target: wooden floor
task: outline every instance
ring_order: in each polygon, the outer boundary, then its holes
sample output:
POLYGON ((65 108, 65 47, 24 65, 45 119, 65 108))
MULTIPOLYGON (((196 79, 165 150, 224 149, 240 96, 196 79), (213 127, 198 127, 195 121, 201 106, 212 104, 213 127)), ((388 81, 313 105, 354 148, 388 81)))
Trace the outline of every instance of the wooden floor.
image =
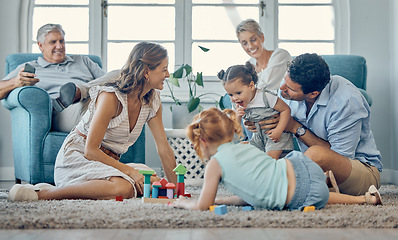
MULTIPOLYGON (((67 229, 51 230, 39 229, 41 230, 0 230, 0 240, 40 240, 53 239, 60 240, 66 239, 78 240, 82 239, 87 240, 96 240, 100 239, 119 240, 127 239, 132 240, 150 240, 154 239, 169 240, 191 240, 202 239, 209 240, 216 239, 241 240, 264 239, 277 240, 281 239, 302 240, 316 240, 320 239, 325 240, 337 240, 341 239, 356 240, 371 240, 398 239, 398 229, 349 229, 329 228, 321 229, 315 228, 285 229, 267 228, 263 229, 255 228, 210 228, 204 229, 200 229, 75 229, 71 230, 67 229)), ((0 181, 0 188, 11 188, 14 182, 4 182, 0 181)))
POLYGON ((53 239, 60 240, 66 239, 81 240, 79 239, 90 240, 106 239, 113 240, 131 239, 144 240, 160 239, 163 240, 189 240, 204 239, 209 240, 216 239, 241 240, 264 239, 277 240, 281 239, 304 240, 320 239, 325 240, 331 240, 348 239, 352 240, 389 239, 398 239, 398 230, 390 229, 296 229, 256 229, 244 228, 240 229, 220 228, 212 228, 208 229, 115 229, 71 230, 0 230, 0 240, 20 240, 40 240, 53 239))

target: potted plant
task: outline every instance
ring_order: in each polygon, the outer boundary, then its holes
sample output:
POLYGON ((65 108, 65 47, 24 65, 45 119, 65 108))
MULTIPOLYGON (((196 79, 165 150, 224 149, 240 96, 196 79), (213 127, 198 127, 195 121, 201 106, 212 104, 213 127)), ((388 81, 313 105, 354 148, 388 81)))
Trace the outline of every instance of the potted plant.
MULTIPOLYGON (((175 105, 170 107, 172 112, 173 122, 173 128, 185 128, 186 125, 189 124, 193 117, 195 115, 204 108, 200 105, 202 99, 207 98, 214 100, 216 106, 220 106, 221 95, 216 93, 207 93, 197 94, 197 87, 204 87, 203 77, 202 72, 197 72, 196 75, 193 72, 193 68, 187 64, 183 64, 173 72, 167 80, 166 83, 170 92, 170 95, 164 95, 165 97, 169 97, 174 101, 175 105), (188 88, 188 101, 186 102, 181 101, 178 97, 175 96, 174 90, 171 84, 175 87, 180 87, 180 81, 186 81, 188 88), (181 124, 175 124, 175 120, 186 120, 181 124), (180 112, 185 110, 185 114, 180 112)), ((210 51, 207 48, 198 46, 204 52, 210 51)))

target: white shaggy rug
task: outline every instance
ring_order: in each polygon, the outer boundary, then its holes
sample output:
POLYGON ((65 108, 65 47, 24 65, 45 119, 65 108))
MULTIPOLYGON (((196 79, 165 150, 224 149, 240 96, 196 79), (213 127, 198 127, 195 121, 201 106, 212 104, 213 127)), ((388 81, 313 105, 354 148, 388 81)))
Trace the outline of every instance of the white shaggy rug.
MULTIPOLYGON (((197 211, 176 209, 166 205, 156 204, 143 204, 140 199, 126 199, 122 202, 111 200, 71 200, 24 202, 10 202, 5 199, 0 199, 0 229, 89 229, 100 228, 104 229, 117 228, 207 228, 216 227, 239 228, 363 228, 398 228, 398 186, 392 185, 383 185, 380 190, 384 202, 384 206, 356 205, 333 205, 327 206, 323 209, 308 213, 299 211, 269 211, 263 210, 243 211, 242 207, 228 206, 228 214, 220 216, 211 211, 197 211)), ((193 198, 198 198, 201 187, 194 185, 187 186, 187 192, 191 193, 193 198)), ((218 196, 226 196, 231 194, 224 188, 220 186, 218 196)))

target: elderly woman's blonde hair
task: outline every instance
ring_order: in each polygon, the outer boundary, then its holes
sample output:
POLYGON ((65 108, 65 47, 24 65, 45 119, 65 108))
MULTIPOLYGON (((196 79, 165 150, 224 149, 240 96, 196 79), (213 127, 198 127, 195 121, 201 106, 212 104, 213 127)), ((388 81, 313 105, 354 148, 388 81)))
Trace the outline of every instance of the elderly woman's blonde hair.
POLYGON ((259 36, 261 36, 263 33, 259 24, 258 23, 258 22, 253 19, 245 19, 247 20, 243 20, 236 28, 236 33, 237 37, 238 37, 240 33, 246 31, 255 33, 259 36))

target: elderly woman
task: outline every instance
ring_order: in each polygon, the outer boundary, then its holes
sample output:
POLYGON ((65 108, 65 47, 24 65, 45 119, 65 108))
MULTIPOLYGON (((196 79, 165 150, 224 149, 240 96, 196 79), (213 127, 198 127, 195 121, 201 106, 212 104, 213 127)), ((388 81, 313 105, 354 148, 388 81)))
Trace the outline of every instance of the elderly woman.
POLYGON ((249 60, 254 66, 259 78, 257 88, 261 89, 265 87, 269 90, 278 90, 281 82, 287 70, 288 64, 292 59, 290 55, 286 50, 279 48, 272 50, 267 50, 264 46, 264 35, 258 23, 252 19, 246 19, 239 24, 236 28, 236 35, 244 51, 251 57, 249 60))

